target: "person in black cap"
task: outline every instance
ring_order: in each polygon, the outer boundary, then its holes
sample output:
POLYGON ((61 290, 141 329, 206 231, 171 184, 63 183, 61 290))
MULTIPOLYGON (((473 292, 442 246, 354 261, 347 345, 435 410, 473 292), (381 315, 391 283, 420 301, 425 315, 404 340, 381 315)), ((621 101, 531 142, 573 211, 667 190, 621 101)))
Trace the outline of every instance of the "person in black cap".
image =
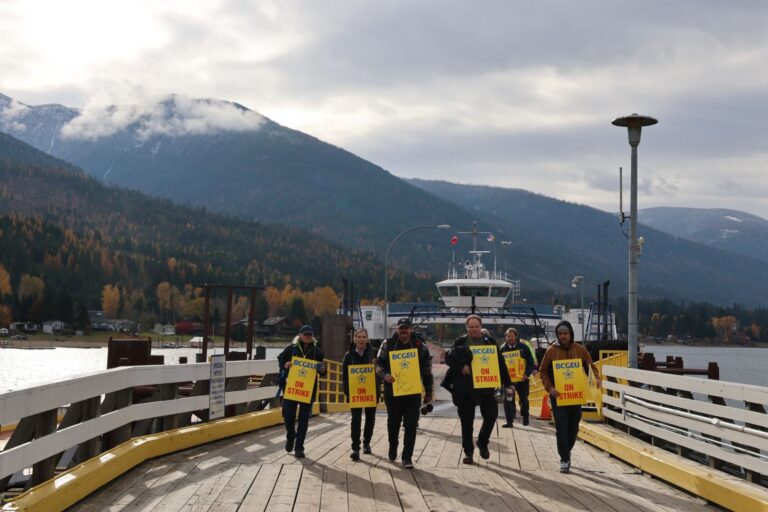
POLYGON ((383 342, 379 351, 376 364, 376 372, 384 382, 384 394, 388 417, 387 422, 389 445, 388 457, 393 463, 397 457, 400 425, 404 425, 402 460, 404 468, 410 469, 414 467, 412 460, 416 436, 417 424, 421 402, 421 392, 400 396, 393 396, 393 384, 395 380, 390 365, 390 353, 411 349, 417 349, 419 370, 421 379, 421 383, 425 392, 424 403, 431 403, 433 396, 433 379, 431 365, 431 358, 427 345, 414 335, 410 320, 402 317, 397 323, 397 328, 394 335, 383 342))
MULTIPOLYGON (((287 452, 293 451, 296 458, 304 458, 304 442, 308 428, 308 423, 313 403, 317 393, 317 382, 314 388, 310 403, 307 404, 284 398, 282 402, 282 412, 287 432, 285 447, 287 452), (297 409, 298 409, 298 427, 295 426, 297 409)), ((299 328, 299 334, 293 339, 292 343, 283 350, 278 357, 278 362, 281 374, 280 385, 283 390, 285 386, 285 381, 293 356, 318 361, 317 370, 318 375, 325 376, 327 371, 322 350, 317 346, 318 342, 314 337, 312 326, 304 325, 299 328)))
MULTIPOLYGON (((493 388, 474 388, 471 364, 473 359, 472 346, 489 345, 496 347, 495 339, 482 334, 482 319, 476 315, 469 315, 465 322, 467 334, 456 339, 451 349, 446 355, 446 363, 453 376, 453 389, 452 394, 453 402, 457 407, 461 425, 462 437, 462 444, 465 455, 462 462, 469 465, 474 463, 473 425, 475 416, 475 408, 479 405, 483 421, 476 444, 483 459, 487 459, 491 456, 488 448, 490 437, 498 417, 498 406, 493 388)), ((499 376, 506 389, 512 385, 502 354, 497 350, 497 359, 494 363, 499 365, 499 376)))
MULTIPOLYGON (((515 328, 511 327, 505 331, 505 337, 506 341, 500 348, 501 354, 517 351, 525 362, 524 378, 521 381, 513 383, 515 393, 508 393, 504 402, 504 410, 506 422, 502 427, 507 428, 512 428, 515 415, 515 401, 514 397, 517 393, 520 403, 520 409, 523 425, 529 425, 529 378, 533 371, 535 363, 530 348, 521 341, 515 328)), ((506 365, 501 371, 507 371, 506 365)))

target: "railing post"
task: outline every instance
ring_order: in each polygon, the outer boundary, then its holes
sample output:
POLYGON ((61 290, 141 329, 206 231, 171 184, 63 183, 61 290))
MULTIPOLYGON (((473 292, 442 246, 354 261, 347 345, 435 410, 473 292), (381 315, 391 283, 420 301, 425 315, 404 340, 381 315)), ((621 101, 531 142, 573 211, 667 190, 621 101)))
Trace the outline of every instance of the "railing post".
MULTIPOLYGON (((59 454, 57 454, 34 464, 31 477, 26 487, 28 489, 48 480, 54 476, 59 454)), ((56 431, 57 417, 58 409, 53 409, 35 415, 34 437, 37 438, 50 434, 56 431)))

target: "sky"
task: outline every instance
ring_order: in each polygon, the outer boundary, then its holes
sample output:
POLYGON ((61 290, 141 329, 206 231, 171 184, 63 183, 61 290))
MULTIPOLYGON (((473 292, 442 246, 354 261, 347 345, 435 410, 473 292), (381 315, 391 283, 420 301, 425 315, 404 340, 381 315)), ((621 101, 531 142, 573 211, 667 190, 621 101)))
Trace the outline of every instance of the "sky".
MULTIPOLYGON (((768 218, 768 1, 726 1, 493 1, 290 1, 84 1, 0 0, 0 92, 28 105, 57 103, 90 111, 107 104, 146 104, 147 99, 175 93, 185 98, 216 98, 236 102, 281 124, 305 132, 358 155, 399 176, 524 189, 614 212, 619 210, 619 167, 624 167, 627 211, 630 152, 625 129, 610 125, 614 118, 636 112, 657 118, 660 124, 644 129, 639 149, 639 207, 670 206, 737 209, 768 218)), ((218 123, 196 119, 196 129, 215 129, 218 123)), ((259 126, 258 118, 238 119, 240 126, 259 126)))

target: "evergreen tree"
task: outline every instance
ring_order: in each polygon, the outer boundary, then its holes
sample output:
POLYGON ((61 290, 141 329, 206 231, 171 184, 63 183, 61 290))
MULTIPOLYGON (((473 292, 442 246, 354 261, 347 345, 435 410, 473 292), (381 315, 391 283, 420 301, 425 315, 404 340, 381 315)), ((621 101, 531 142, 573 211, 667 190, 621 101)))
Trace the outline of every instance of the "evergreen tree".
POLYGON ((295 324, 297 320, 301 324, 308 324, 308 318, 306 310, 303 299, 300 297, 295 297, 291 303, 288 316, 295 324))

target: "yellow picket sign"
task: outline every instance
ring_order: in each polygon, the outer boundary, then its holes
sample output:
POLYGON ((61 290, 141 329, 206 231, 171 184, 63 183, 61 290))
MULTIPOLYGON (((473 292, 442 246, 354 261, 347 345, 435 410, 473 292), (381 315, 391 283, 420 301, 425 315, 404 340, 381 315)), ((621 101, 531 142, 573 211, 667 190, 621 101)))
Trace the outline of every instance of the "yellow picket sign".
POLYGON ((313 392, 316 380, 318 362, 310 359, 297 357, 293 357, 291 362, 284 393, 284 399, 310 404, 313 392))
POLYGON ((555 387, 560 394, 557 399, 558 406, 577 405, 581 405, 586 403, 586 395, 587 383, 581 359, 553 360, 553 372, 555 387))
POLYGON ((394 377, 393 388, 393 396, 399 396, 421 394, 422 392, 418 354, 418 350, 414 348, 389 352, 390 366, 390 373, 394 377))
POLYGON ((516 350, 503 353, 504 360, 511 380, 513 382, 520 382, 526 380, 525 371, 526 364, 524 359, 521 355, 521 350, 516 350))
POLYGON ((486 388, 497 388, 501 387, 500 370, 496 345, 478 345, 470 347, 473 355, 472 360, 471 367, 473 379, 473 386, 475 389, 486 388))
POLYGON ((363 364, 359 365, 348 365, 349 398, 350 408, 359 408, 376 407, 377 403, 376 396, 376 384, 374 364, 363 364))

